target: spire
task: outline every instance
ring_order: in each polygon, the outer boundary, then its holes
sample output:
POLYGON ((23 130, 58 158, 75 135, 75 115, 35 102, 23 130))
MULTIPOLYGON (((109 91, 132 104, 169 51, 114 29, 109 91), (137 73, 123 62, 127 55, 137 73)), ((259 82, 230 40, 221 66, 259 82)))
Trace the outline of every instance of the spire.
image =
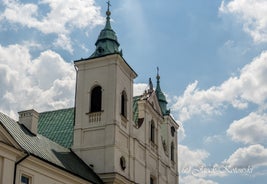
POLYGON ((148 92, 150 95, 153 91, 153 84, 151 78, 149 78, 149 87, 148 92))
POLYGON ((110 18, 111 12, 110 11, 110 7, 111 5, 109 0, 107 3, 108 7, 106 13, 106 17, 107 15, 106 20, 106 24, 104 29, 108 30, 112 30, 110 22, 110 18))
POLYGON ((111 13, 110 11, 110 7, 111 5, 109 0, 107 3, 106 19, 106 23, 104 29, 102 29, 95 44, 96 48, 95 52, 90 56, 90 58, 103 56, 105 55, 117 53, 121 54, 121 51, 119 51, 119 47, 120 45, 117 39, 116 33, 113 30, 110 23, 110 17, 111 13))
POLYGON ((156 96, 157 96, 160 107, 163 114, 164 115, 168 115, 170 112, 170 110, 167 110, 167 101, 165 96, 160 87, 160 80, 159 69, 157 66, 157 75, 156 77, 157 81, 156 92, 156 96))

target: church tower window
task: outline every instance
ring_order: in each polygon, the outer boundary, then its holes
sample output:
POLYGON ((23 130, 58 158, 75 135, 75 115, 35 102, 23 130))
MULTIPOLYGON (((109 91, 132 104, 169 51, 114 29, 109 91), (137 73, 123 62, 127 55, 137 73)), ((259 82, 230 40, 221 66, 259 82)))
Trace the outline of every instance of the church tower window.
POLYGON ((99 112, 101 111, 102 97, 102 90, 101 86, 97 86, 93 88, 91 92, 91 97, 90 112, 99 112))
POLYGON ((126 161, 125 157, 122 156, 120 159, 120 165, 122 170, 125 170, 126 168, 126 161))
POLYGON ((174 143, 172 141, 171 146, 171 161, 174 161, 174 143))
POLYGON ((155 143, 155 124, 153 120, 152 119, 150 126, 150 138, 151 142, 155 143))
POLYGON ((123 91, 121 95, 121 115, 125 117, 127 116, 127 96, 125 91, 123 91))
POLYGON ((171 136, 174 137, 175 135, 175 129, 172 125, 171 130, 171 136))
POLYGON ((156 183, 154 177, 152 176, 150 176, 150 184, 155 184, 156 183))

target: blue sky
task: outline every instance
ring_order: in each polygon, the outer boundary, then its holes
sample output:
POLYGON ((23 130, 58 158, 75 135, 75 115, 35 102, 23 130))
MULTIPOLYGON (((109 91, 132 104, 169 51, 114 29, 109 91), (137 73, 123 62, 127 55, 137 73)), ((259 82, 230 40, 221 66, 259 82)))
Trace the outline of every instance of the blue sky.
MULTIPOLYGON (((234 184, 263 183, 267 178, 267 61, 267 0, 174 0, 164 1, 118 0, 112 2, 112 27, 116 31, 125 59, 138 74, 135 84, 135 94, 139 93, 147 86, 148 78, 152 77, 155 84, 156 68, 160 67, 161 86, 168 98, 170 107, 175 120, 180 121, 179 142, 179 157, 180 183, 234 184)), ((94 50, 94 44, 100 31, 103 27, 105 20, 106 2, 101 0, 44 0, 40 1, 32 0, 2 0, 0 4, 0 94, 0 111, 17 119, 17 111, 33 108, 39 111, 63 108, 73 106, 75 78, 75 74, 72 62, 77 59, 89 57, 94 50)))

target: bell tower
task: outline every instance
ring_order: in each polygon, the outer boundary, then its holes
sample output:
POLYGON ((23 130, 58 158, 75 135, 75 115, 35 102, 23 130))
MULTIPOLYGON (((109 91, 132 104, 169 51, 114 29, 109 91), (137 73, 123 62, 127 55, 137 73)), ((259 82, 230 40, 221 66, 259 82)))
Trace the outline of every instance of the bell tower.
POLYGON ((132 130, 132 126, 130 122, 132 119, 133 81, 137 75, 133 69, 129 66, 122 56, 122 52, 119 49, 119 43, 116 34, 113 30, 110 23, 110 4, 108 1, 108 7, 106 13, 106 22, 105 26, 101 31, 95 44, 96 48, 92 55, 88 58, 75 61, 74 64, 77 72, 76 77, 75 117, 73 151, 89 165, 93 168, 96 173, 102 178, 105 183, 130 183, 131 174, 130 167, 130 133, 132 130))

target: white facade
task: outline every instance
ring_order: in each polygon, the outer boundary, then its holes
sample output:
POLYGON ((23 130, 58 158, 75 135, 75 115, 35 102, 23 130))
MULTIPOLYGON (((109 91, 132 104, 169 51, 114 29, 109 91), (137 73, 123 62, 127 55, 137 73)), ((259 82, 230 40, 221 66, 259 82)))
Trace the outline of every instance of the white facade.
POLYGON ((89 165, 93 167, 95 172, 99 174, 105 183, 145 183, 149 184, 153 178, 153 183, 178 183, 177 156, 177 133, 178 126, 170 115, 163 116, 154 90, 149 94, 144 94, 137 102, 138 107, 137 111, 139 121, 144 121, 140 127, 133 120, 133 80, 136 76, 135 73, 119 54, 113 54, 111 55, 85 60, 75 62, 77 73, 76 100, 76 107, 73 150, 89 165), (97 86, 101 86, 101 108, 96 112, 91 112, 92 89, 97 86), (122 94, 125 93, 125 115, 122 115, 122 94), (151 122, 154 122, 154 137, 151 141, 151 122), (171 136, 171 129, 174 129, 175 133, 171 136), (171 144, 175 145, 171 150, 171 144), (171 159, 171 151, 173 155, 171 159))

